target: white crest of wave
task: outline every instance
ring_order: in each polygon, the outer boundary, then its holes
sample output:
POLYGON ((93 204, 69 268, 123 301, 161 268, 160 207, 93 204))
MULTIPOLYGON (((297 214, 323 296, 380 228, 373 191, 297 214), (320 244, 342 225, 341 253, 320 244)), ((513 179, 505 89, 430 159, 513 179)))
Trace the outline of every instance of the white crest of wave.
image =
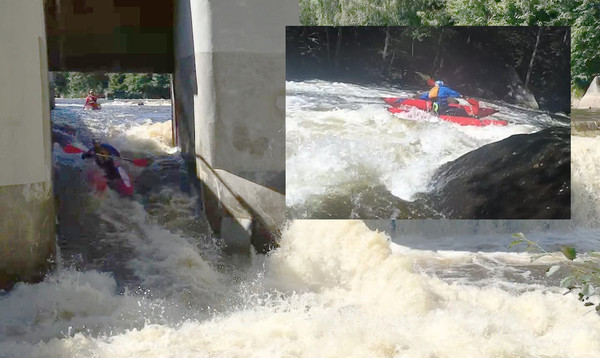
POLYGON ((169 99, 117 99, 109 100, 101 99, 99 103, 103 106, 138 106, 141 102, 145 106, 171 106, 173 102, 169 99))
POLYGON ((122 146, 134 151, 150 152, 152 153, 161 154, 165 153, 170 154, 177 152, 178 148, 173 146, 172 127, 172 120, 162 122, 156 122, 148 121, 145 123, 133 126, 125 131, 120 138, 116 138, 114 141, 122 146))
POLYGON ((34 343, 64 334, 81 332, 96 333, 121 321, 120 325, 131 328, 136 327, 143 327, 143 318, 140 314, 143 308, 138 305, 138 299, 127 295, 121 296, 115 295, 116 281, 108 274, 95 271, 79 272, 72 270, 64 270, 54 275, 49 276, 44 282, 35 285, 19 284, 7 297, 2 299, 0 333, 0 354, 5 344, 1 342, 11 337, 18 337, 19 340, 34 343))
POLYGON ((530 133, 540 129, 535 113, 524 113, 506 108, 507 112, 514 114, 516 122, 508 126, 488 126, 484 127, 462 126, 444 121, 425 111, 407 107, 405 112, 394 114, 388 112, 382 98, 388 96, 412 97, 416 92, 397 89, 318 81, 286 82, 288 92, 286 118, 286 203, 291 206, 318 206, 321 198, 330 195, 342 197, 351 195, 366 186, 381 184, 395 196, 401 199, 413 201, 418 193, 427 192, 434 173, 440 166, 484 145, 504 139, 512 135, 530 133), (524 118, 530 119, 531 123, 525 124, 524 118))
POLYGON ((518 293, 495 287, 479 287, 448 283, 414 271, 410 259, 399 253, 392 253, 386 236, 368 229, 363 223, 354 221, 298 221, 291 224, 283 236, 280 249, 266 259, 267 271, 264 278, 258 277, 272 289, 266 300, 260 301, 226 315, 215 316, 212 320, 188 321, 178 326, 152 325, 107 337, 90 338, 82 334, 30 347, 31 357, 88 356, 117 358, 134 356, 155 357, 186 357, 199 356, 222 357, 484 357, 592 357, 600 355, 600 317, 590 313, 573 297, 552 289, 518 293))

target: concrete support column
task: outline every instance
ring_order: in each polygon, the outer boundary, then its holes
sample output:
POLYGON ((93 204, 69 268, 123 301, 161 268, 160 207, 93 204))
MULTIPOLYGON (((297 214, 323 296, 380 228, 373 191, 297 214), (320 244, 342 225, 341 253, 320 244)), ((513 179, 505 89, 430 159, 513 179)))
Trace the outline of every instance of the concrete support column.
MULTIPOLYGON (((216 213, 213 227, 224 233, 236 233, 231 242, 245 242, 239 236, 245 233, 247 242, 251 240, 258 251, 263 251, 270 240, 267 236, 285 221, 285 26, 298 24, 298 1, 293 0, 221 1, 217 0, 180 0, 177 5, 175 50, 176 54, 176 89, 193 86, 188 82, 195 76, 193 108, 186 111, 193 114, 194 132, 188 130, 181 137, 194 138, 193 149, 198 177, 205 183, 205 206, 208 214, 216 213), (195 73, 184 70, 193 68, 195 73)), ((190 121, 180 117, 180 122, 190 121)))
POLYGON ((0 42, 2 46, 0 53, 0 109, 0 214, 0 289, 7 288, 17 281, 33 281, 41 279, 50 267, 53 260, 55 243, 55 222, 51 175, 51 160, 49 90, 43 7, 42 0, 3 0, 0 5, 0 42))

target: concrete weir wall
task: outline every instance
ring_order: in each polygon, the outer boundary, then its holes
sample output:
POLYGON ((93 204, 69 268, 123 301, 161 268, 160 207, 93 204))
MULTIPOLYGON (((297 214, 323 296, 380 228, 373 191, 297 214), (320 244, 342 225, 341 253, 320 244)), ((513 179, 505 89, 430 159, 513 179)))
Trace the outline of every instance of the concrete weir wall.
POLYGON ((9 287, 17 281, 33 281, 41 279, 51 265, 54 254, 55 234, 54 200, 52 195, 50 125, 47 60, 43 6, 42 0, 2 0, 0 7, 0 42, 3 46, 0 55, 0 156, 0 289, 9 287))
POLYGON ((212 0, 179 0, 175 12, 175 72, 174 76, 179 143, 183 150, 194 157, 197 174, 206 187, 204 201, 206 210, 213 227, 228 241, 243 244, 250 240, 260 252, 269 242, 269 234, 285 222, 285 26, 298 24, 298 2, 294 0, 258 0, 249 2, 212 0))
POLYGON ((600 76, 596 76, 591 83, 586 92, 577 105, 577 108, 584 109, 588 109, 590 108, 595 109, 600 108, 600 76))

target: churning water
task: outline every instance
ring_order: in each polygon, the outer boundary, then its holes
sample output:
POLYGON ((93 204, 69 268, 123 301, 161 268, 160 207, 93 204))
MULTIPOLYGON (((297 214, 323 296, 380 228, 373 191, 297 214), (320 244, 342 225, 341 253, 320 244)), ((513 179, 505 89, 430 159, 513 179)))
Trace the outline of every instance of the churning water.
MULTIPOLYGON (((563 243, 579 245, 586 251, 597 247, 599 237, 597 165, 600 153, 598 138, 573 136, 573 219, 561 221, 362 221, 294 221, 284 230, 280 248, 268 256, 240 257, 225 255, 201 217, 194 187, 188 184, 176 150, 168 145, 169 139, 153 129, 169 121, 170 107, 157 105, 155 118, 124 102, 91 114, 61 103, 53 113, 54 127, 68 124, 76 128, 75 139, 86 143, 86 135, 101 136, 132 157, 153 157, 154 163, 147 169, 127 167, 138 189, 133 201, 110 191, 98 195, 87 185, 85 172, 89 163, 54 146, 55 184, 61 204, 60 243, 63 258, 57 271, 38 284, 22 284, 0 297, 0 357, 477 357, 597 357, 600 353, 600 317, 543 276, 547 266, 563 260, 558 254, 532 264, 528 253, 508 252, 507 246, 512 231, 521 230, 550 250, 563 243)), ((492 128, 490 138, 500 137, 492 128)), ((523 124, 523 131, 534 129, 523 124)))
MULTIPOLYGON (((510 121, 508 126, 472 127, 441 121, 437 117, 416 109, 395 115, 388 112, 382 98, 387 97, 409 98, 421 92, 414 90, 316 81, 287 82, 286 131, 286 201, 292 218, 424 218, 437 217, 436 213, 430 213, 427 207, 415 201, 418 194, 431 191, 436 183, 434 175, 441 165, 492 142, 497 142, 512 135, 531 133, 554 126, 568 126, 568 118, 554 117, 538 111, 529 111, 505 104, 480 101, 481 106, 499 109, 498 113, 490 117, 510 121)), ((489 184, 481 181, 480 186, 484 188, 489 184)))

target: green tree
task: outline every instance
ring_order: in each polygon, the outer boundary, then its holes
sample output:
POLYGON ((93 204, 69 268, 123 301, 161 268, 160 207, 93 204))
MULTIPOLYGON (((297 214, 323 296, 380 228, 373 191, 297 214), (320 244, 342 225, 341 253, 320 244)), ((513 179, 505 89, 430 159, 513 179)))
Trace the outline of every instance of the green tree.
POLYGON ((152 74, 152 78, 150 92, 152 97, 170 98, 170 92, 171 80, 169 74, 152 74))
POLYGON ((68 95, 72 97, 85 97, 90 89, 98 93, 102 93, 104 87, 105 75, 100 73, 90 73, 70 72, 68 79, 68 85, 69 91, 68 95))
POLYGON ((69 92, 69 87, 68 89, 69 81, 69 72, 53 72, 53 83, 55 91, 55 95, 59 97, 67 97, 69 92))
POLYGON ((144 73, 139 74, 127 74, 124 79, 123 83, 126 87, 130 98, 147 98, 148 96, 149 90, 152 85, 152 74, 144 73))
POLYGON ((108 83, 107 92, 109 96, 113 96, 117 98, 127 98, 127 86, 123 83, 125 78, 126 74, 122 73, 108 73, 108 83))
MULTIPOLYGON (((391 26, 405 25, 418 26, 422 25, 435 26, 457 25, 480 26, 498 25, 503 26, 572 26, 571 60, 572 70, 572 86, 587 87, 595 74, 600 73, 600 3, 596 0, 428 0, 421 1, 411 0, 300 0, 300 20, 302 25, 368 25, 391 26)), ((535 64, 543 60, 543 50, 534 62, 532 71, 535 71, 535 64)), ((517 56, 531 60, 531 54, 522 53, 517 56)))
POLYGON ((340 0, 299 0, 300 12, 300 23, 306 25, 335 25, 335 22, 334 18, 337 13, 341 13, 340 0))
POLYGON ((98 94, 105 93, 107 97, 126 98, 170 98, 170 74, 158 74, 106 73, 54 72, 53 84, 57 95, 64 97, 85 97, 90 89, 94 90, 98 94))

